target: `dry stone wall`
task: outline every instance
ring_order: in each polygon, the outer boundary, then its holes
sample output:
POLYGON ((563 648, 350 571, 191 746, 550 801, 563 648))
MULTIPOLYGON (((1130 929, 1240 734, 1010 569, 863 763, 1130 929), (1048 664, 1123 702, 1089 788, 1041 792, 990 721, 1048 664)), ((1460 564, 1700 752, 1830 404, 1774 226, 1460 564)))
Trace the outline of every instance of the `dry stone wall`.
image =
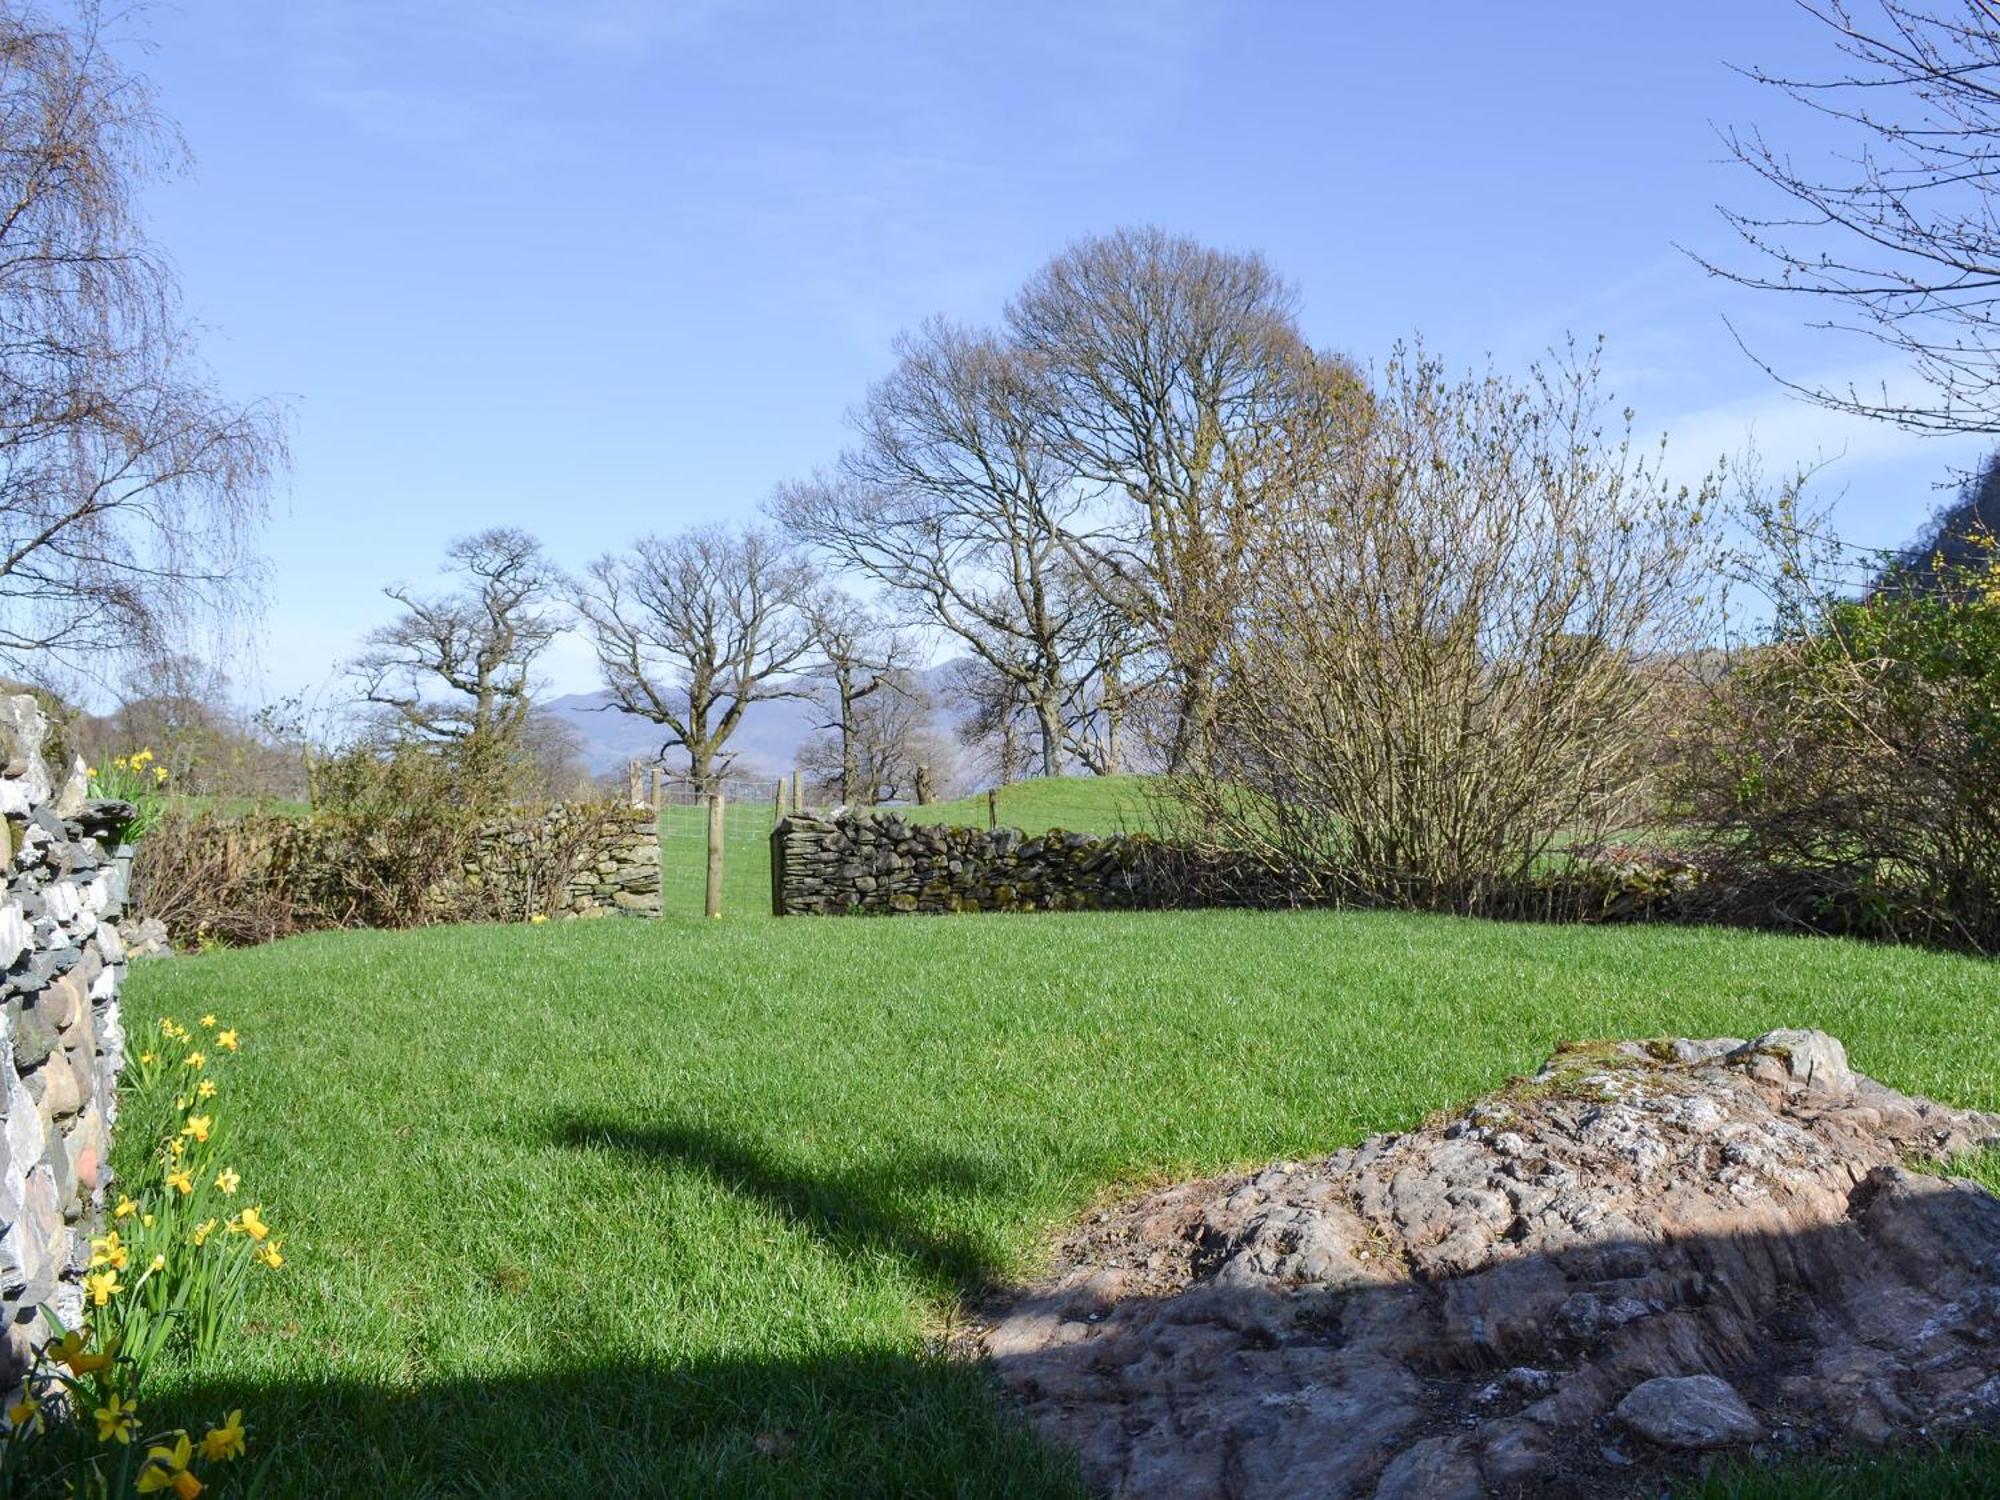
POLYGON ((772 832, 773 910, 780 915, 933 913, 984 911, 1099 910, 1245 905, 1294 905, 1293 893, 1279 874, 1244 861, 1198 854, 1143 835, 1095 836, 1056 830, 1034 836, 1013 828, 986 829, 911 822, 899 813, 875 813, 785 817, 772 832))
POLYGON ((0 816, 4 816, 5 894, 0 906, 0 1166, 0 1300, 7 1324, 0 1348, 0 1383, 14 1380, 43 1331, 41 1309, 48 1308, 69 1327, 82 1315, 81 1272, 88 1253, 88 1236, 110 1183, 109 1156, 125 1044, 118 997, 127 955, 115 924, 127 896, 130 860, 116 840, 133 813, 126 803, 87 802, 80 761, 57 784, 43 755, 49 726, 32 696, 0 696, 0 816))
POLYGON ((464 877, 469 885, 489 891, 498 907, 525 915, 539 913, 564 917, 636 916, 655 917, 661 914, 661 861, 656 816, 650 809, 612 804, 558 804, 533 817, 500 822, 481 829, 464 877))

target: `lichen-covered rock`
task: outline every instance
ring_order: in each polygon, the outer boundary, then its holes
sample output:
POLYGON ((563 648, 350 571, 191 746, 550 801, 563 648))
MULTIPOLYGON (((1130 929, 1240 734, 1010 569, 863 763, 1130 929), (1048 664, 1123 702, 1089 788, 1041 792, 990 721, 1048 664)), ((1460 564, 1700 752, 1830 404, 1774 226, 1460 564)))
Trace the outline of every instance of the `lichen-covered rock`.
POLYGON ((1121 1496, 1628 1496, 1634 1463, 1672 1469, 1713 1448, 1806 1450, 2000 1421, 2000 1202, 1975 1184, 1909 1169, 2000 1137, 2000 1119, 1905 1096, 1850 1070, 1836 1038, 1794 1030, 1755 1039, 1601 1044, 1563 1049, 1538 1076, 1409 1133, 1377 1137, 1326 1159, 1171 1187, 1091 1218, 1063 1246, 1053 1275, 990 1308, 976 1344, 1036 1426, 1077 1451, 1092 1483, 1121 1496))
POLYGON ((1663 1376, 1644 1381, 1627 1393, 1614 1410, 1618 1420, 1639 1435, 1665 1447, 1688 1449, 1726 1448, 1756 1441, 1762 1434, 1762 1426, 1734 1388, 1714 1375, 1663 1376))

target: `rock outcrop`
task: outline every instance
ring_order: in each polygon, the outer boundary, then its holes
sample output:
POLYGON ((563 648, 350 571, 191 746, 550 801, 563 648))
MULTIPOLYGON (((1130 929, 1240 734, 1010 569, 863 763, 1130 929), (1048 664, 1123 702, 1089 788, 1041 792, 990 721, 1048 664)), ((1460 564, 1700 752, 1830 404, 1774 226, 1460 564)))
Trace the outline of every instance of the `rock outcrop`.
POLYGON ((1563 1049, 1544 1070, 1457 1114, 1311 1162, 1176 1186, 1089 1219, 1064 1245, 1053 1277, 994 1308, 978 1338, 1002 1380, 1040 1431, 1078 1451, 1091 1482, 1122 1496, 1476 1497, 1633 1495, 1637 1481, 1727 1451, 1767 1457, 2000 1422, 2000 1201, 1974 1183, 1911 1169, 2000 1139, 2000 1119, 1911 1098, 1850 1071, 1840 1042, 1819 1032, 1774 1032, 1758 1039, 1601 1044, 1563 1049))

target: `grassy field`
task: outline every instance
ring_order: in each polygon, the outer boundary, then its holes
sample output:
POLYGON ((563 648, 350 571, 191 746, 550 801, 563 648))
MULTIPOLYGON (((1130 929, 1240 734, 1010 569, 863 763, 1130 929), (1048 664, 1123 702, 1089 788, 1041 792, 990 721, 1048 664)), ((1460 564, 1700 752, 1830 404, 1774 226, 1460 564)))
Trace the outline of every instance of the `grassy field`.
MULTIPOLYGON (((1995 969, 1971 959, 1834 942, 1686 929, 1558 929, 1376 914, 1210 913, 778 921, 744 918, 321 934, 257 949, 135 965, 128 992, 132 1026, 213 1010, 247 1038, 227 1096, 243 1171, 286 1236, 286 1268, 258 1278, 250 1330, 220 1368, 173 1376, 173 1398, 191 1417, 242 1404, 284 1494, 511 1495, 591 1494, 1075 1495, 1067 1465, 999 1417, 980 1374, 939 1356, 937 1338, 967 1291, 1030 1271, 1049 1232, 1099 1195, 1155 1179, 1325 1151, 1489 1089, 1573 1036, 1731 1033, 1818 1024, 1847 1039, 1858 1067, 1956 1103, 2000 1108, 1995 969)), ((1867 1495, 1846 1472, 1728 1494, 1867 1495)), ((1917 1493, 1953 1493, 1938 1467, 1917 1493)))

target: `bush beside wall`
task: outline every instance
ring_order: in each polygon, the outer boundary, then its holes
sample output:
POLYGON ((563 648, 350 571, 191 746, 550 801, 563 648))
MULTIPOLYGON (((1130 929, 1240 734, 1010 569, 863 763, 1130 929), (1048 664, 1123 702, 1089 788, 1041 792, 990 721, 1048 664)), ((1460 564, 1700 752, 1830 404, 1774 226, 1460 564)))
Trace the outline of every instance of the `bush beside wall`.
POLYGON ((517 921, 535 917, 658 916, 661 910, 659 844, 651 811, 614 804, 563 804, 480 819, 450 806, 289 815, 163 817, 143 841, 135 873, 134 908, 162 922, 176 944, 263 942, 300 932, 347 927, 399 927, 463 921, 517 921))

